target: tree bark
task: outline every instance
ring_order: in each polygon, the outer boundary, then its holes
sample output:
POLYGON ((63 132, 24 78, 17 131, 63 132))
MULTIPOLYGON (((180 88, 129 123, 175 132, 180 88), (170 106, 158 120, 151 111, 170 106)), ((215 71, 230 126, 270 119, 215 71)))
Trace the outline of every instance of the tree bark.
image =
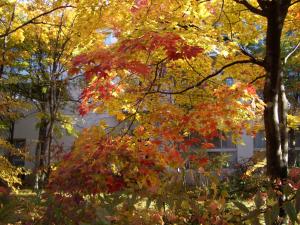
POLYGON ((38 191, 39 187, 39 183, 40 177, 41 174, 39 170, 44 166, 45 162, 45 154, 47 146, 47 132, 48 122, 46 119, 42 118, 40 122, 39 132, 38 141, 36 148, 35 155, 35 161, 34 174, 35 182, 34 186, 38 191))
POLYGON ((12 119, 12 121, 10 121, 9 130, 9 143, 13 145, 14 143, 14 135, 15 127, 15 123, 12 119))
POLYGON ((264 100, 266 104, 264 115, 264 119, 266 138, 267 174, 273 179, 285 179, 287 176, 287 161, 288 143, 287 136, 288 138, 286 121, 287 113, 287 106, 282 75, 283 77, 281 61, 281 46, 280 48, 282 30, 284 22, 290 2, 289 0, 278 0, 274 1, 268 2, 268 7, 266 11, 267 15, 267 26, 266 49, 265 64, 266 62, 266 70, 267 74, 264 89, 264 100))
MULTIPOLYGON (((264 89, 264 100, 266 104, 264 112, 264 121, 266 137, 266 147, 267 169, 267 173, 273 181, 276 181, 274 188, 279 189, 280 192, 283 193, 283 186, 286 182, 288 171, 288 139, 287 116, 287 102, 283 80, 282 64, 281 59, 281 36, 284 23, 291 0, 274 0, 272 1, 268 1, 264 7, 264 12, 267 18, 266 50, 265 60, 266 78, 264 89)), ((282 224, 286 215, 283 205, 285 200, 285 194, 278 194, 278 202, 280 209, 279 216, 280 218, 277 222, 277 224, 282 224)))

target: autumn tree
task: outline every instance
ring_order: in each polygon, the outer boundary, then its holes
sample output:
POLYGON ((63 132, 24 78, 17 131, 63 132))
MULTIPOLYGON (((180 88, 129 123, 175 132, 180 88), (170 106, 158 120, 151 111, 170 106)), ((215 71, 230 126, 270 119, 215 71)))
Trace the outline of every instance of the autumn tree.
POLYGON ((28 108, 28 104, 25 103, 15 95, 12 91, 7 89, 8 86, 17 82, 16 77, 11 77, 15 70, 13 69, 15 61, 22 53, 16 50, 24 40, 24 37, 22 28, 34 21, 35 19, 51 13, 53 11, 45 12, 43 14, 35 15, 33 18, 27 19, 23 16, 24 4, 17 2, 1 1, 0 7, 1 13, 0 36, 1 53, 0 68, 0 74, 1 90, 0 94, 1 110, 1 131, 2 135, 1 140, 1 147, 4 151, 4 155, 1 156, 1 180, 5 182, 11 188, 17 184, 21 184, 20 175, 23 173, 21 168, 15 168, 8 160, 9 156, 14 155, 21 155, 20 151, 13 146, 14 130, 14 123, 28 108))
MULTIPOLYGON (((74 80, 81 77, 71 78, 66 75, 68 65, 72 57, 84 49, 86 50, 95 45, 98 34, 93 30, 88 29, 82 30, 79 22, 79 11, 73 7, 58 7, 55 1, 51 4, 44 2, 31 2, 27 3, 26 7, 31 9, 34 5, 35 10, 29 11, 27 16, 36 18, 21 32, 25 38, 21 45, 17 46, 16 50, 24 53, 17 57, 14 66, 15 76, 20 80, 15 84, 8 87, 14 89, 19 95, 33 103, 36 113, 38 121, 39 132, 38 141, 35 154, 35 172, 41 169, 49 170, 50 168, 53 141, 59 136, 58 132, 73 133, 72 118, 64 113, 64 110, 71 110, 76 107, 78 101, 76 95, 67 89, 75 90, 74 80), (51 13, 44 13, 43 16, 37 17, 31 16, 37 14, 41 11, 51 11, 51 13), (57 8, 60 10, 48 10, 48 8, 53 9, 57 8), (86 35, 89 35, 90 39, 85 39, 86 35)), ((77 88, 81 88, 77 82, 77 88)))
MULTIPOLYGON (((189 15, 194 13, 185 10, 196 11, 202 25, 216 19, 210 13, 206 5, 199 4, 199 8, 186 8, 178 2, 171 4, 156 2, 153 8, 146 2, 139 4, 112 1, 101 5, 103 25, 99 24, 98 30, 114 34, 118 39, 117 43, 107 46, 103 45, 93 51, 79 55, 73 59, 70 74, 76 74, 83 71, 88 85, 82 93, 80 112, 83 116, 92 110, 97 113, 108 112, 118 120, 119 124, 115 127, 111 128, 102 123, 84 131, 76 141, 73 150, 67 154, 57 169, 53 172, 50 180, 49 189, 61 205, 70 204, 63 211, 66 221, 71 217, 71 221, 86 220, 83 216, 74 213, 77 204, 85 204, 84 196, 91 196, 91 201, 97 201, 98 196, 104 196, 100 204, 108 201, 112 201, 114 215, 121 224, 131 223, 137 217, 126 219, 126 208, 134 211, 134 206, 144 198, 154 202, 158 210, 170 207, 167 213, 174 215, 175 210, 182 210, 186 221, 202 222, 211 215, 211 221, 221 222, 225 220, 226 214, 222 212, 224 204, 224 196, 216 190, 221 169, 218 164, 208 159, 205 149, 213 148, 212 139, 216 137, 223 138, 224 134, 231 132, 235 142, 239 142, 241 134, 245 131, 252 133, 263 109, 262 102, 256 94, 254 86, 245 82, 254 80, 257 74, 244 78, 239 76, 248 70, 260 72, 259 62, 241 53, 235 62, 227 50, 229 44, 221 31, 217 39, 222 38, 220 50, 211 44, 211 39, 197 35, 189 31, 185 25, 189 20, 189 15), (196 171, 201 171, 208 180, 213 183, 212 188, 202 189, 198 185, 189 192, 185 193, 187 183, 186 177, 187 163, 196 171), (182 24, 165 22, 164 13, 172 19, 181 21, 183 13, 187 15, 182 24), (131 203, 118 208, 117 204, 127 198, 131 203), (225 79, 234 76, 235 84, 228 86, 225 79), (192 196, 201 196, 206 200, 207 204, 200 200, 195 202, 192 196), (245 69, 241 71, 231 69, 241 63, 245 69), (158 17, 156 7, 160 7, 164 12, 158 17), (116 11, 120 12, 120 18, 111 16, 116 11), (198 207, 204 209, 202 214, 198 211, 198 207), (64 193, 70 193, 66 199, 64 193), (229 76, 234 71, 238 74, 229 76)), ((108 220, 103 215, 101 220, 108 220)))
MULTIPOLYGON (((227 2, 223 1, 206 2, 188 1, 178 4, 171 1, 159 3, 144 1, 138 1, 131 3, 116 3, 112 2, 106 6, 107 9, 104 13, 103 18, 111 17, 113 9, 118 11, 120 16, 111 18, 105 25, 113 30, 120 41, 129 37, 132 41, 124 45, 123 49, 130 51, 130 44, 138 46, 140 42, 147 41, 147 35, 155 38, 156 32, 175 32, 183 37, 190 43, 197 44, 207 52, 215 51, 216 56, 212 63, 207 63, 206 68, 218 68, 218 64, 229 61, 221 70, 216 72, 222 72, 224 68, 239 80, 251 82, 251 78, 266 78, 264 84, 264 99, 266 106, 264 116, 267 144, 268 173, 273 178, 283 178, 287 173, 287 134, 286 117, 287 105, 283 83, 282 62, 281 49, 280 45, 283 39, 290 40, 297 34, 297 29, 291 27, 291 23, 298 21, 298 1, 272 1, 268 2, 260 1, 256 2, 240 1, 227 2), (264 42, 265 50, 258 56, 252 55, 250 49, 246 47, 255 42, 264 42), (253 64, 252 68, 256 68, 256 71, 246 72, 247 76, 230 69, 234 66, 244 65, 253 64), (204 34, 200 30, 214 28, 215 32, 204 34), (285 25, 284 23, 287 16, 289 20, 285 25), (230 62, 235 57, 237 61, 230 62), (215 10, 221 6, 219 11, 215 10)), ((162 94, 177 95, 191 90, 202 85, 203 81, 198 81, 179 90, 169 91, 156 91, 162 94)), ((205 81, 220 74, 216 73, 205 78, 205 81)), ((175 43, 174 37, 170 35, 169 41, 175 43)), ((152 45, 140 47, 151 50, 152 45)), ((173 57, 179 57, 175 51, 173 57)), ((189 59, 189 55, 184 56, 189 59)))
MULTIPOLYGON (((249 133, 256 129, 254 123, 249 122, 259 118, 261 103, 256 94, 255 87, 263 91, 265 105, 264 110, 264 121, 267 143, 266 147, 267 171, 271 181, 276 181, 280 191, 287 178, 288 170, 287 101, 284 84, 283 64, 294 52, 293 50, 285 55, 281 46, 284 41, 291 43, 296 49, 299 17, 299 0, 248 1, 244 0, 228 1, 171 1, 156 1, 139 0, 135 1, 102 1, 90 12, 85 14, 99 32, 106 31, 113 34, 118 40, 115 44, 100 47, 74 58, 70 73, 75 74, 84 71, 88 86, 83 91, 80 111, 83 115, 92 110, 99 113, 108 112, 117 118, 121 127, 126 124, 125 129, 120 129, 121 136, 132 135, 122 148, 127 150, 129 145, 136 151, 157 144, 156 149, 163 152, 164 164, 176 168, 184 169, 184 162, 193 159, 204 163, 207 159, 204 155, 188 156, 184 154, 194 142, 200 143, 200 149, 211 147, 212 137, 222 137, 222 134, 232 131, 234 140, 238 142, 241 133, 245 130, 249 133), (230 87, 224 82, 230 77, 236 83, 230 87), (102 11, 99 17, 91 17, 98 9, 102 11), (198 139, 186 140, 194 134, 198 134, 198 139), (252 51, 258 46, 263 50, 259 52, 252 51), (172 157, 175 161, 168 161, 172 157)), ((92 140, 96 142, 86 143, 79 138, 75 145, 75 151, 66 157, 73 159, 80 155, 79 151, 87 151, 85 163, 98 155, 107 160, 112 152, 114 165, 121 165, 120 169, 112 168, 105 164, 99 164, 106 176, 99 178, 100 186, 95 192, 111 192, 130 187, 131 181, 137 185, 140 178, 123 172, 123 160, 118 161, 114 142, 109 139, 100 139, 105 133, 114 134, 115 128, 111 129, 101 124, 83 133, 83 140, 92 140), (98 142, 106 145, 97 147, 98 142)), ((78 168, 69 161, 53 174, 53 186, 63 173, 67 178, 78 168)), ((144 175, 143 183, 151 187, 157 187, 155 178, 150 179, 153 171, 149 169, 144 175)), ((62 190, 75 193, 76 189, 71 182, 61 186, 62 190)), ((280 216, 284 216, 283 204, 284 198, 279 194, 279 200, 280 216)), ((83 181, 77 182, 81 195, 83 181)), ((82 5, 88 5, 96 2, 88 1, 82 5)), ((136 160, 137 165, 147 162, 136 160)), ((156 167, 151 160, 150 168, 156 167)), ((91 172, 87 162, 86 170, 91 172)))

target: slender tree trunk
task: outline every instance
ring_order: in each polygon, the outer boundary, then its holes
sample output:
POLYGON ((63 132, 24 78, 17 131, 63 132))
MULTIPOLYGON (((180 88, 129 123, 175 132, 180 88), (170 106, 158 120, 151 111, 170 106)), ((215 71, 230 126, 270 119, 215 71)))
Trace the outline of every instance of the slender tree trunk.
POLYGON ((9 132, 9 143, 13 145, 14 143, 13 144, 14 140, 14 136, 15 126, 15 122, 14 121, 10 121, 9 132))
MULTIPOLYGON (((9 128, 8 141, 13 147, 14 145, 14 137, 15 123, 14 121, 10 121, 9 128)), ((7 159, 9 159, 10 161, 12 154, 12 152, 11 151, 7 151, 5 155, 6 155, 7 159)))
POLYGON ((40 175, 41 175, 39 170, 45 165, 45 154, 47 146, 47 132, 48 122, 46 119, 42 118, 40 122, 39 132, 38 141, 36 148, 35 155, 35 167, 34 171, 35 183, 35 189, 39 189, 39 185, 40 175))

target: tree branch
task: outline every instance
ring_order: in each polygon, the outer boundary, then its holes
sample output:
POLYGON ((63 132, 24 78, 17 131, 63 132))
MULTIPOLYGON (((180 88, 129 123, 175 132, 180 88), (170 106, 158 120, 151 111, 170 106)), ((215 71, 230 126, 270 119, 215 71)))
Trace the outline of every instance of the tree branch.
POLYGON ((288 63, 287 62, 287 61, 292 54, 295 53, 300 46, 300 41, 294 48, 284 59, 284 64, 288 63))
POLYGON ((249 10, 254 13, 258 15, 266 17, 264 16, 266 16, 263 10, 260 9, 255 7, 252 5, 246 0, 234 0, 235 2, 243 5, 249 10))
POLYGON ((291 6, 295 4, 300 3, 300 0, 297 0, 293 2, 289 5, 291 6))
POLYGON ((242 55, 243 53, 246 57, 247 56, 253 60, 255 64, 259 65, 260 66, 265 67, 265 64, 263 60, 260 60, 256 58, 248 51, 247 50, 244 46, 240 45, 239 45, 242 55))
POLYGON ((222 3, 220 12, 218 18, 214 23, 215 24, 216 24, 220 21, 222 13, 223 13, 224 5, 224 0, 222 0, 222 3))
POLYGON ((266 77, 266 75, 262 75, 255 78, 255 79, 250 82, 249 83, 249 84, 253 84, 254 83, 258 80, 266 77))
MULTIPOLYGON (((197 74, 202 77, 205 78, 205 76, 204 76, 191 65, 187 58, 185 58, 186 63, 187 63, 192 70, 197 74)), ((216 82, 212 81, 211 81, 209 82, 219 85, 221 85, 216 82)))
POLYGON ((218 75, 225 70, 225 69, 237 64, 251 64, 256 63, 252 60, 238 60, 225 65, 221 68, 215 72, 207 76, 195 84, 191 86, 185 88, 185 89, 178 91, 173 91, 175 92, 169 91, 157 91, 149 92, 145 93, 148 95, 149 94, 161 93, 162 94, 181 94, 185 92, 200 86, 211 78, 212 78, 218 75))
POLYGON ((67 8, 72 7, 70 8, 74 8, 76 7, 69 5, 65 5, 67 6, 60 6, 50 10, 38 15, 39 16, 32 17, 34 18, 30 19, 17 27, 9 31, 2 34, 0 34, 0 38, 6 37, 7 36, 14 32, 15 32, 20 29, 28 25, 29 24, 33 23, 35 20, 39 18, 47 15, 50 14, 55 11, 60 9, 67 8))

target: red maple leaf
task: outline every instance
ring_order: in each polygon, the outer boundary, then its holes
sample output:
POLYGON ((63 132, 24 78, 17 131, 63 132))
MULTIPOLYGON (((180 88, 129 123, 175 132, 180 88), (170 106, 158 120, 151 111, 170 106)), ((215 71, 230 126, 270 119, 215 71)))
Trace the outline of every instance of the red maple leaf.
POLYGON ((210 149, 215 147, 213 143, 212 143, 204 142, 206 143, 202 143, 201 148, 206 149, 210 149))
POLYGON ((182 48, 183 54, 185 57, 189 59, 196 56, 203 51, 203 49, 197 46, 184 45, 182 48))
POLYGON ((204 166, 205 165, 209 162, 209 160, 206 156, 205 158, 198 159, 200 160, 198 161, 200 165, 204 166))

